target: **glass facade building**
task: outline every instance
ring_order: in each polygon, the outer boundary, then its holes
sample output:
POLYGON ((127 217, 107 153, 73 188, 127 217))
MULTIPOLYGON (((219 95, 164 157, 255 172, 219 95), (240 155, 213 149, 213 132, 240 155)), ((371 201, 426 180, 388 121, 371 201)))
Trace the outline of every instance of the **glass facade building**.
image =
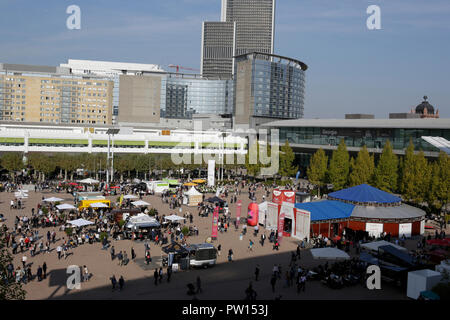
POLYGON ((231 114, 233 106, 233 80, 210 80, 192 77, 193 78, 182 77, 170 74, 162 79, 161 88, 161 118, 191 119, 193 114, 231 114))

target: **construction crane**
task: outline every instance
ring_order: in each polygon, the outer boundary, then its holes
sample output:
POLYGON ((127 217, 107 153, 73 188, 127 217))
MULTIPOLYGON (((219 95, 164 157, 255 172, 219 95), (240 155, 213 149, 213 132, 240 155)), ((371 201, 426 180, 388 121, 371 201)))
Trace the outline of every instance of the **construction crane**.
POLYGON ((199 69, 195 69, 181 66, 179 65, 175 65, 171 64, 167 66, 170 68, 176 68, 176 74, 177 72, 178 74, 180 69, 194 71, 200 71, 199 69))

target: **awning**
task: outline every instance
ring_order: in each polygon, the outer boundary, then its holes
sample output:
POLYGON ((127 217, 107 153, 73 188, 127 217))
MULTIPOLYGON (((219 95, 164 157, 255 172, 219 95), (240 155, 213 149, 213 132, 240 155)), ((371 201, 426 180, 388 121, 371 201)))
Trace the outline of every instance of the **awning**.
POLYGON ((148 206, 151 204, 144 201, 140 200, 139 201, 135 201, 131 203, 135 206, 148 206))
POLYGON ((42 201, 47 202, 59 202, 65 200, 60 198, 54 197, 50 197, 52 198, 47 198, 42 201))
POLYGON ((138 215, 130 217, 126 227, 129 228, 137 227, 138 228, 143 227, 141 228, 150 227, 159 227, 160 225, 158 221, 156 219, 149 216, 145 214, 138 214, 138 215))
POLYGON ((403 247, 397 245, 386 241, 384 240, 380 240, 382 241, 375 241, 367 243, 361 244, 361 248, 366 249, 373 251, 378 251, 378 248, 381 246, 391 245, 399 250, 407 251, 407 249, 403 247))
POLYGON ((63 210, 67 210, 74 209, 76 208, 72 205, 68 204, 62 204, 55 206, 58 208, 56 209, 63 210))
POLYGON ((104 203, 98 202, 96 203, 92 203, 91 202, 90 207, 95 208, 109 208, 107 207, 109 206, 104 203))
POLYGON ((170 221, 173 222, 179 221, 182 220, 186 220, 184 219, 186 218, 175 215, 172 215, 165 217, 165 219, 170 221))
POLYGON ((126 195, 122 198, 125 199, 137 199, 138 197, 134 195, 126 195))
POLYGON ((300 203, 295 204, 295 208, 301 209, 311 212, 311 221, 329 220, 336 219, 342 219, 350 217, 355 207, 354 205, 338 201, 330 200, 324 200, 320 201, 300 203))
POLYGON ((311 249, 311 253, 314 259, 319 259, 338 260, 346 260, 350 259, 350 256, 344 251, 336 248, 332 248, 328 247, 326 248, 321 248, 311 249))
POLYGON ((79 219, 70 221, 67 222, 74 226, 78 227, 87 226, 85 225, 90 225, 94 224, 93 222, 83 219, 79 219))
POLYGON ((88 178, 81 180, 78 182, 85 184, 95 184, 99 183, 99 181, 91 178, 88 178))

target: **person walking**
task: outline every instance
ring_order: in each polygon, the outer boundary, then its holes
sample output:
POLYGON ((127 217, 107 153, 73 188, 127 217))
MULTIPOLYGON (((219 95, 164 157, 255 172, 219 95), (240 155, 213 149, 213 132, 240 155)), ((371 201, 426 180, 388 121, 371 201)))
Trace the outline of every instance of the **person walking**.
POLYGON ((231 249, 229 249, 228 256, 228 260, 229 262, 233 262, 233 259, 232 261, 233 257, 233 250, 231 249))
POLYGON ((221 244, 219 244, 217 248, 217 251, 219 257, 221 253, 221 244))
POLYGON ((110 278, 112 286, 112 291, 114 291, 117 283, 117 281, 115 277, 115 275, 114 275, 110 278))
POLYGON ((83 268, 83 281, 85 282, 89 281, 89 273, 88 269, 86 265, 84 265, 83 268))
POLYGON ((136 256, 133 246, 131 249, 131 257, 133 261, 135 260, 136 256))
POLYGON ((173 267, 169 266, 167 268, 167 282, 170 282, 170 280, 172 272, 172 268, 173 267))
POLYGON ((158 269, 156 268, 154 272, 154 283, 156 287, 158 283, 159 274, 158 273, 158 269))
POLYGON ((119 289, 121 292, 124 286, 124 281, 125 283, 123 276, 121 275, 119 279, 119 289))
POLYGON ((119 263, 118 265, 121 266, 123 266, 123 258, 122 251, 119 251, 119 252, 117 256, 119 263))
POLYGON ((46 279, 47 271, 47 267, 46 262, 44 262, 42 267, 43 273, 43 278, 46 279))
POLYGON ((258 281, 258 279, 260 271, 259 265, 257 265, 255 269, 255 281, 258 281))
POLYGON ((24 254, 22 258, 23 269, 25 269, 27 260, 27 258, 24 254))
POLYGON ((253 242, 250 238, 249 243, 249 248, 248 246, 250 252, 251 251, 252 251, 253 246, 253 242))
POLYGON ((275 292, 275 287, 276 281, 277 279, 275 274, 273 274, 271 278, 270 283, 272 287, 272 292, 275 292))
POLYGON ((159 283, 161 283, 163 278, 163 271, 162 267, 160 267, 159 272, 159 283))
POLYGON ((115 256, 115 249, 113 245, 110 250, 111 260, 114 260, 115 256))
POLYGON ((145 256, 147 266, 151 261, 151 257, 150 252, 151 251, 147 250, 145 256))
POLYGON ((42 281, 43 277, 42 278, 43 271, 40 265, 37 270, 37 277, 39 282, 42 281))
POLYGON ((196 293, 202 293, 201 282, 201 280, 199 276, 197 276, 196 282, 197 288, 196 293))

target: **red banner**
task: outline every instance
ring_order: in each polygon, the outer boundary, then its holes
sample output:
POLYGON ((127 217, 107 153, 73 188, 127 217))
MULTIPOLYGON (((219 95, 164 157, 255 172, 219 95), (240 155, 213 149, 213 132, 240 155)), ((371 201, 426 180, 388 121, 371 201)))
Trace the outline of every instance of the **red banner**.
POLYGON ((279 214, 278 225, 278 241, 280 244, 283 237, 284 225, 284 221, 285 215, 283 212, 279 214))
POLYGON ((213 239, 217 238, 218 232, 218 227, 219 211, 219 207, 217 206, 214 210, 213 215, 212 228, 212 232, 211 236, 213 239))
POLYGON ((243 200, 239 200, 237 203, 236 214, 236 222, 237 226, 239 226, 241 213, 242 201, 243 200))
POLYGON ((295 191, 285 190, 283 190, 282 200, 281 204, 283 202, 295 203, 295 191))

